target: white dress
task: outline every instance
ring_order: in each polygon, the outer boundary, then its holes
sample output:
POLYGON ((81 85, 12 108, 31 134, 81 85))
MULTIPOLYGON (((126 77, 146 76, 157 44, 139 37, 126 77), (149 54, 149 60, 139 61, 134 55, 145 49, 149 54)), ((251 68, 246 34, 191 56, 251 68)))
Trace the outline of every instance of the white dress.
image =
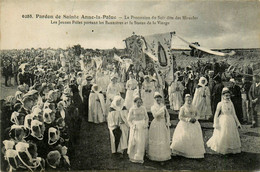
POLYGON ((134 93, 135 89, 137 89, 138 84, 136 80, 134 79, 129 79, 126 84, 126 88, 127 90, 125 100, 125 105, 128 110, 132 107, 134 102, 133 103, 134 93))
POLYGON ((126 148, 127 150, 128 144, 129 126, 127 122, 127 116, 128 114, 126 110, 116 110, 109 112, 107 120, 108 124, 109 132, 110 130, 110 135, 111 149, 112 153, 118 152, 123 153, 123 152, 126 148), (115 137, 113 133, 113 130, 119 126, 121 131, 122 131, 122 135, 121 135, 119 144, 117 149, 116 151, 115 142, 115 137))
POLYGON ((212 113, 211 108, 210 91, 208 87, 206 86, 198 86, 195 91, 194 98, 192 104, 197 110, 199 117, 199 119, 204 119, 208 120, 209 118, 213 116, 212 113))
POLYGON ((128 152, 129 158, 131 162, 142 163, 144 162, 143 157, 144 159, 145 151, 146 147, 147 149, 148 137, 148 128, 147 130, 148 124, 148 116, 145 107, 142 106, 138 108, 135 104, 130 110, 128 116, 128 121, 130 128, 129 139, 128 148, 128 152))
POLYGON ((151 123, 149 130, 149 136, 148 153, 148 158, 154 161, 165 161, 171 159, 170 138, 170 132, 169 125, 166 125, 170 123, 170 117, 168 112, 166 108, 163 104, 159 106, 156 102, 151 108, 151 112, 152 112, 154 118, 152 122, 151 123))
POLYGON ((141 93, 143 102, 143 104, 145 107, 147 111, 147 112, 151 112, 151 107, 154 103, 154 97, 155 87, 153 82, 148 82, 144 81, 142 85, 142 89, 141 93))
POLYGON ((104 98, 103 94, 97 92, 93 92, 93 90, 90 94, 89 99, 89 109, 88 120, 89 122, 100 123, 105 122, 105 114, 106 110, 104 98))
POLYGON ((186 157, 187 158, 204 158, 204 155, 205 151, 202 132, 201 127, 198 121, 197 120, 194 124, 188 121, 192 118, 196 118, 196 110, 193 106, 189 107, 188 105, 183 105, 180 109, 179 118, 180 120, 174 132, 172 139, 172 143, 170 147, 171 147, 173 154, 175 154, 186 157))
POLYGON ((179 81, 174 81, 169 88, 168 93, 169 93, 169 97, 170 105, 171 109, 176 110, 180 110, 180 108, 183 104, 183 92, 184 88, 181 82, 179 81))
POLYGON ((109 105, 109 107, 111 103, 115 96, 120 95, 120 92, 121 88, 119 84, 117 83, 113 84, 112 82, 108 85, 106 94, 107 98, 107 102, 109 105))
POLYGON ((214 129, 212 137, 211 137, 207 143, 207 146, 211 148, 213 150, 221 154, 238 153, 242 152, 241 151, 241 143, 239 133, 237 127, 240 124, 235 113, 234 107, 232 102, 231 101, 225 102, 223 99, 222 101, 218 103, 217 108, 214 119, 214 129))

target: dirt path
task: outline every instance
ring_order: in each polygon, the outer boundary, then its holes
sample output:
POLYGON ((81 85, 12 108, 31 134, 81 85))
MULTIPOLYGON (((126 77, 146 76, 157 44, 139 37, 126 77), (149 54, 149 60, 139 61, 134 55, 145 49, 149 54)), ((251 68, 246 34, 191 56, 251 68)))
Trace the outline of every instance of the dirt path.
MULTIPOLYGON (((159 163, 151 161, 146 158, 144 164, 136 164, 129 162, 127 155, 126 154, 122 160, 117 156, 112 155, 110 148, 109 132, 106 123, 100 124, 91 124, 84 122, 83 123, 81 131, 81 135, 80 142, 76 151, 76 158, 70 163, 73 164, 73 170, 141 170, 255 170, 260 169, 259 162, 260 164, 260 154, 256 153, 248 152, 250 145, 255 143, 246 143, 249 141, 242 138, 245 137, 252 137, 254 141, 258 142, 260 137, 243 135, 241 136, 243 148, 241 149, 247 151, 240 154, 223 156, 222 155, 218 155, 206 148, 207 153, 204 159, 198 160, 192 159, 188 159, 181 157, 173 157, 162 166, 159 163)), ((203 129, 204 141, 207 141, 211 135, 213 130, 211 129, 203 129)), ((253 145, 254 149, 259 149, 258 145, 253 145)), ((172 128, 171 134, 174 129, 172 128)))

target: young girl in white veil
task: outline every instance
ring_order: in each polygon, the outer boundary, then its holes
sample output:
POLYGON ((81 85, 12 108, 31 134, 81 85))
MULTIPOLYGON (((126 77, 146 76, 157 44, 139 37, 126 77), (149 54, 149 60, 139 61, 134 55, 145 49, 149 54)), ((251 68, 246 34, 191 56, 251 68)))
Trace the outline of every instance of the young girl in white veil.
POLYGON ((242 152, 241 151, 241 143, 239 133, 237 128, 239 127, 242 128, 240 123, 235 113, 234 105, 230 99, 230 93, 229 89, 225 87, 222 91, 222 101, 218 103, 217 108, 215 114, 213 127, 214 127, 213 135, 209 140, 206 145, 218 153, 222 154, 226 154, 233 153, 233 154, 242 152))
POLYGON ((204 158, 205 149, 204 146, 202 130, 200 125, 198 121, 198 114, 196 109, 192 104, 192 99, 190 94, 186 94, 185 97, 185 103, 180 109, 179 118, 180 120, 174 132, 172 139, 172 143, 170 147, 172 150, 172 154, 175 155, 183 156, 187 158, 204 158))

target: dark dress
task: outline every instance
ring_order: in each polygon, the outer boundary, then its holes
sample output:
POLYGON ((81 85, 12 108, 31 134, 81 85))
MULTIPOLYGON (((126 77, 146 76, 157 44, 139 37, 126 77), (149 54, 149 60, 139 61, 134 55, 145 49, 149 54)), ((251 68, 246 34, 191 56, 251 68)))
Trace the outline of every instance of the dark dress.
POLYGON ((89 97, 91 92, 92 84, 88 85, 83 86, 82 91, 83 99, 84 113, 85 121, 88 121, 88 111, 89 101, 89 97))
POLYGON ((31 74, 26 72, 24 73, 20 73, 18 74, 18 78, 20 85, 24 84, 24 83, 28 85, 29 86, 31 86, 31 74))
POLYGON ((222 90, 224 87, 225 86, 221 83, 217 83, 216 86, 215 84, 212 90, 212 103, 211 101, 212 105, 212 111, 214 115, 217 107, 217 105, 221 100, 222 94, 222 90))
POLYGON ((234 105, 235 111, 239 121, 242 122, 243 122, 243 118, 242 103, 241 90, 239 86, 235 85, 234 86, 229 88, 229 89, 231 93, 231 99, 234 105))
POLYGON ((37 152, 39 157, 46 158, 48 152, 46 150, 47 147, 45 146, 47 146, 46 143, 48 139, 48 138, 43 137, 43 138, 44 139, 40 140, 37 138, 31 135, 29 135, 25 140, 28 142, 29 141, 37 145, 37 152))

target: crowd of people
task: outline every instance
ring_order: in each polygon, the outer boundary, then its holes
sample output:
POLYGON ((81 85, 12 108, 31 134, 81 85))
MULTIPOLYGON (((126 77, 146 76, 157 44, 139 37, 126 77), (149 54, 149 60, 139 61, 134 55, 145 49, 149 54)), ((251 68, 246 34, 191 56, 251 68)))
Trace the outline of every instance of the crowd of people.
POLYGON ((254 75, 253 82, 247 77, 242 77, 242 85, 238 85, 238 78, 231 78, 228 83, 223 83, 222 78, 223 71, 216 60, 211 64, 205 63, 202 70, 202 63, 194 64, 185 68, 179 68, 175 70, 173 81, 169 84, 165 81, 159 82, 158 72, 149 69, 143 69, 136 71, 133 65, 128 69, 124 68, 117 62, 97 67, 91 58, 83 55, 78 56, 73 54, 70 50, 57 51, 58 55, 51 55, 35 51, 19 54, 15 56, 6 56, 2 62, 6 86, 10 86, 10 76, 14 77, 17 88, 15 95, 8 96, 2 103, 1 110, 1 116, 2 138, 4 146, 2 151, 5 157, 7 170, 71 170, 70 160, 74 158, 74 153, 79 141, 82 122, 99 124, 106 122, 109 130, 111 146, 111 152, 122 156, 127 153, 131 162, 143 163, 145 154, 150 160, 162 162, 171 159, 171 155, 179 155, 189 158, 203 158, 205 153, 203 138, 199 120, 210 120, 214 122, 214 132, 212 137, 206 144, 213 150, 222 154, 241 152, 241 144, 237 128, 246 123, 251 123, 253 128, 257 126, 256 117, 259 112, 260 98, 259 75, 254 75), (171 139, 170 134, 171 118, 168 111, 166 102, 170 102, 168 107, 179 114, 179 122, 171 139))

